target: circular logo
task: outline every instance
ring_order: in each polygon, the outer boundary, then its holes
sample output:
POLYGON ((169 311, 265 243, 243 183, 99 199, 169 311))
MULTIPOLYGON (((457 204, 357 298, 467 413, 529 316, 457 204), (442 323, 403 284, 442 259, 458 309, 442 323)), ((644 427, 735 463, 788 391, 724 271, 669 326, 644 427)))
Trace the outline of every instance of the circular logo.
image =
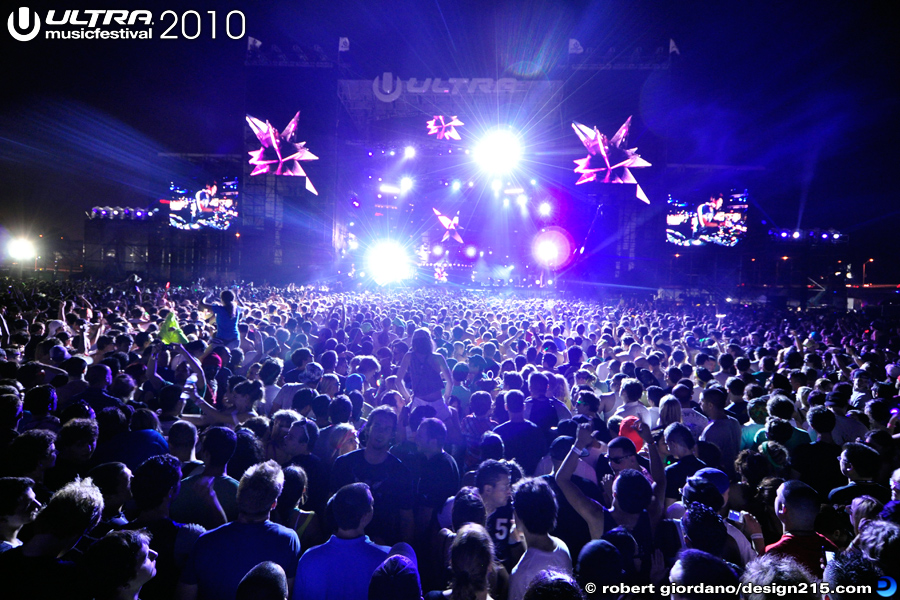
POLYGON ((877 594, 882 597, 891 597, 897 592, 898 584, 892 577, 884 576, 879 579, 877 585, 877 594))
POLYGON ((13 11, 9 16, 8 21, 8 29, 11 36, 18 41, 29 41, 37 37, 40 29, 40 18, 36 11, 32 14, 28 7, 20 7, 17 11, 13 11), (20 33, 19 29, 25 31, 25 33, 20 33), (31 26, 33 19, 33 27, 31 26))

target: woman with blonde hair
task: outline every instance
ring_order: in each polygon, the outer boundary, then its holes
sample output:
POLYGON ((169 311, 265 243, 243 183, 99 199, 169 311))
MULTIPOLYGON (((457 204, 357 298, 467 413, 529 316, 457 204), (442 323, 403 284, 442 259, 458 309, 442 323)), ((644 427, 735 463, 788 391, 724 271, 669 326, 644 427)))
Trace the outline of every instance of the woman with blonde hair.
POLYGON ((658 429, 665 429, 669 424, 677 422, 682 423, 682 408, 680 402, 673 395, 666 395, 661 403, 659 411, 659 420, 658 429))
POLYGON ((558 374, 548 374, 549 384, 548 393, 548 397, 555 398, 564 403, 571 413, 573 410, 569 386, 565 376, 558 374))

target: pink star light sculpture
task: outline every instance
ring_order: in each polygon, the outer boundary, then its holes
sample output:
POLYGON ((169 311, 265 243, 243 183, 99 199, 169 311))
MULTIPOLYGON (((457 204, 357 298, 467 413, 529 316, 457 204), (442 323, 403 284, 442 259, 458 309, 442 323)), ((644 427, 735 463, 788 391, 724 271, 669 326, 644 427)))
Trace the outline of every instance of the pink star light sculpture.
POLYGON ((441 241, 446 241, 452 237, 456 241, 462 244, 463 240, 457 230, 459 226, 459 213, 451 219, 440 212, 434 207, 433 211, 440 221, 446 230, 441 241))
POLYGON ((595 127, 593 129, 576 122, 572 122, 572 127, 587 150, 589 156, 574 161, 577 166, 573 171, 581 175, 575 185, 597 180, 600 175, 602 183, 625 183, 636 184, 636 197, 649 205, 649 200, 629 169, 648 167, 652 164, 643 159, 636 152, 637 148, 629 149, 625 148, 631 121, 630 116, 610 140, 595 127))
POLYGON ((438 140, 446 139, 461 140, 460 134, 456 131, 456 127, 465 125, 455 116, 449 117, 446 121, 444 115, 436 115, 433 119, 427 122, 428 134, 433 136, 435 133, 438 140))
POLYGON ((247 115, 246 120, 262 145, 260 149, 249 153, 251 157, 249 163, 255 166, 250 176, 269 173, 277 175, 306 177, 305 188, 316 196, 318 193, 300 164, 301 161, 319 160, 305 146, 305 142, 296 142, 296 132, 299 116, 299 111, 280 134, 268 121, 263 121, 247 115))

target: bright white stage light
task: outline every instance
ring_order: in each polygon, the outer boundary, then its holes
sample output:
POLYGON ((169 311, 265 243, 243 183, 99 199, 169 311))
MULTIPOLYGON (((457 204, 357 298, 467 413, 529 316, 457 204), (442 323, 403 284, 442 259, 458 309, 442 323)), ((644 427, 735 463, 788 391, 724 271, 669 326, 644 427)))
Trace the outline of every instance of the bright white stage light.
POLYGON ((510 201, 508 197, 504 197, 503 200, 503 206, 504 208, 508 208, 510 204, 510 201))
POLYGON ((9 255, 13 260, 22 261, 32 259, 36 256, 36 250, 34 244, 29 240, 22 238, 18 238, 10 241, 7 246, 7 251, 9 255))
POLYGON ((409 253, 397 242, 386 240, 374 244, 367 253, 367 267, 369 273, 376 284, 381 285, 402 281, 412 276, 412 268, 409 253))
POLYGON ((554 227, 543 231, 534 237, 532 244, 532 253, 537 263, 543 268, 558 269, 567 263, 572 253, 572 247, 571 236, 563 229, 554 227))
POLYGON ((438 256, 442 255, 444 250, 440 244, 436 244, 432 249, 432 253, 437 256, 438 256))
POLYGON ((475 246, 468 246, 465 251, 466 256, 470 258, 474 258, 477 252, 477 250, 475 246))
POLYGON ((538 243, 535 249, 535 256, 540 263, 545 264, 552 264, 558 259, 560 251, 556 244, 550 241, 543 241, 538 243))
POLYGON ((507 129, 495 129, 486 134, 475 149, 474 156, 475 161, 484 172, 495 174, 502 174, 511 172, 518 164, 521 153, 520 142, 517 136, 507 129))
POLYGON ((550 215, 552 208, 549 202, 542 202, 539 207, 539 214, 546 217, 550 215))
POLYGON ((397 194, 401 192, 401 188, 397 186, 389 184, 383 184, 379 187, 379 191, 386 194, 397 194))
POLYGON ((520 194, 516 199, 518 206, 524 208, 527 204, 527 198, 524 194, 520 194))
POLYGON ((411 146, 407 146, 404 150, 404 156, 406 159, 410 159, 415 157, 416 153, 416 151, 415 147, 411 146))
POLYGON ((458 180, 454 180, 451 185, 451 189, 454 191, 459 191, 461 187, 461 182, 458 180))
POLYGON ((413 185, 413 180, 409 177, 403 177, 400 182, 400 192, 404 193, 412 189, 413 185))

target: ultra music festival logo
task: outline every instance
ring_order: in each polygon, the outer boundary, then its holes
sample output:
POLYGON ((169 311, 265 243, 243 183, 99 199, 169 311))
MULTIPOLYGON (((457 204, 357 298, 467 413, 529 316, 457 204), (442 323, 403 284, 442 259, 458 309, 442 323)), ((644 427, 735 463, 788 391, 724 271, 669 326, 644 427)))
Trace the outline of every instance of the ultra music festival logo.
POLYGON ((80 9, 48 10, 43 16, 27 7, 20 7, 9 14, 7 22, 9 34, 17 41, 26 42, 39 38, 47 40, 148 40, 157 38, 156 25, 159 29, 158 39, 182 39, 191 40, 207 36, 211 39, 223 36, 233 40, 243 39, 246 31, 246 19, 241 11, 233 10, 222 16, 213 10, 202 12, 188 10, 180 13, 170 10, 162 11, 157 17, 150 10, 104 9, 80 9))

